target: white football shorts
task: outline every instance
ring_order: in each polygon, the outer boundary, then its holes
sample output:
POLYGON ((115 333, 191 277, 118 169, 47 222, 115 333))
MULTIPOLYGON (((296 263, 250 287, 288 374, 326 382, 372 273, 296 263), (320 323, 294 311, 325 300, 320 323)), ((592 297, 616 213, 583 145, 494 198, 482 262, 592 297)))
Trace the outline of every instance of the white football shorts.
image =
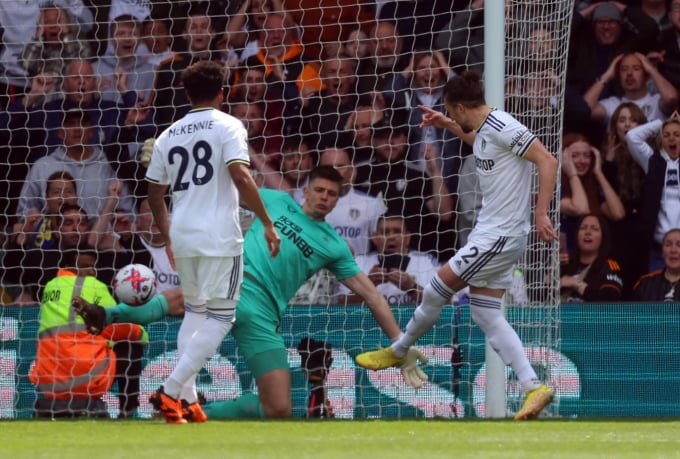
POLYGON ((501 236, 477 233, 472 231, 465 246, 458 250, 456 254, 447 262, 455 274, 471 286, 498 289, 509 289, 512 285, 512 275, 514 266, 525 252, 527 245, 527 236, 501 236))
POLYGON ((213 303, 223 304, 230 309, 234 308, 240 297, 241 286, 243 279, 243 256, 235 257, 197 257, 175 258, 176 266, 186 303, 194 305, 213 303))

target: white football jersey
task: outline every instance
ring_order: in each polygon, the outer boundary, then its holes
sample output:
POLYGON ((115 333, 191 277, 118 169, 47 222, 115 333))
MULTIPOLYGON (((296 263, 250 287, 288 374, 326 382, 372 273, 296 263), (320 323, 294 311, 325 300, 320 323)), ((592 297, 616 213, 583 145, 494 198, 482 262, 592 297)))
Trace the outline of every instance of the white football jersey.
POLYGON ((482 196, 482 204, 474 231, 507 236, 527 235, 531 229, 530 212, 530 195, 532 175, 532 163, 524 159, 524 154, 537 138, 528 128, 507 113, 499 110, 493 110, 476 133, 473 146, 474 159, 482 196))
POLYGON ((194 109, 165 130, 155 142, 152 157, 145 176, 148 182, 169 185, 172 195, 172 211, 170 235, 175 256, 180 257, 208 256, 229 257, 243 254, 243 237, 239 222, 239 194, 228 170, 228 164, 237 161, 249 164, 247 133, 241 121, 227 114, 212 108, 194 109))
POLYGON ((154 246, 148 243, 144 238, 140 238, 142 243, 147 249, 151 255, 153 262, 151 267, 156 276, 157 284, 157 293, 172 289, 180 288, 180 281, 177 272, 172 268, 164 246, 154 246))
POLYGON ((386 211, 386 207, 382 199, 363 193, 352 188, 348 193, 340 198, 335 208, 324 218, 336 231, 342 237, 347 241, 356 255, 363 255, 370 251, 370 236, 376 229, 378 217, 386 211))

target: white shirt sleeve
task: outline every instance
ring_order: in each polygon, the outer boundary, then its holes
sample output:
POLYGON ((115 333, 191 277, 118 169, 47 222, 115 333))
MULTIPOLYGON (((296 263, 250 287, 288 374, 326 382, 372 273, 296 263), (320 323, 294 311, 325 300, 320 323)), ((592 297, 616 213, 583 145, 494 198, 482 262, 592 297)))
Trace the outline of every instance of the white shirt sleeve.
POLYGON ((655 120, 631 129, 626 135, 626 140, 630 153, 635 161, 643 170, 646 174, 648 171, 648 167, 649 159, 652 155, 654 150, 646 141, 652 136, 658 134, 661 128, 662 122, 661 120, 655 120))

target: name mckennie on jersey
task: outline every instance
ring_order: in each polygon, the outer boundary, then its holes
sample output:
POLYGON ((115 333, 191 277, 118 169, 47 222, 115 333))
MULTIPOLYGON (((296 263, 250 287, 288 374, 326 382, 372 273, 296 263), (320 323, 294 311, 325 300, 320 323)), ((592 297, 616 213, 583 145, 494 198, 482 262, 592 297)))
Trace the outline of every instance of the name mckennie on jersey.
POLYGON ((180 135, 185 135, 194 133, 201 130, 208 130, 213 129, 214 120, 204 120, 196 122, 185 124, 179 126, 168 128, 168 136, 170 137, 180 135))

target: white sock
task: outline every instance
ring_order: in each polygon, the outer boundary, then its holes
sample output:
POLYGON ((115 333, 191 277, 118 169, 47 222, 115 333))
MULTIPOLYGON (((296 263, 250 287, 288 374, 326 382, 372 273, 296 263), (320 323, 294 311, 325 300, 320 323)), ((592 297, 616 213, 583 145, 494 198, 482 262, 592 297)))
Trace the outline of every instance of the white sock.
POLYGON ((205 364, 209 358, 215 354, 219 346, 232 327, 233 311, 230 315, 221 315, 217 316, 209 314, 207 319, 201 328, 196 332, 188 343, 177 365, 169 377, 163 385, 165 393, 174 398, 179 398, 181 390, 190 380, 190 378, 195 377, 200 370, 205 364))
POLYGON ((185 304, 185 313, 177 335, 177 344, 178 354, 181 358, 186 345, 197 330, 201 328, 207 317, 207 309, 205 305, 197 306, 185 304))
POLYGON ((437 274, 431 281, 424 287, 423 294, 422 303, 417 307, 407 325, 406 330, 392 345, 393 352, 399 357, 403 356, 413 344, 437 322, 439 318, 444 305, 450 303, 452 297, 455 292, 448 287, 437 274))
MULTIPOLYGON (((185 304, 185 313, 179 330, 177 339, 178 353, 180 359, 187 344, 198 329, 200 329, 207 317, 207 309, 206 305, 197 306, 185 304)), ((190 403, 195 403, 198 399, 195 386, 196 374, 185 383, 180 392, 179 398, 185 400, 190 403)))
POLYGON ((501 312, 501 299, 477 294, 471 294, 470 299, 471 316, 474 321, 483 331, 492 347, 499 355, 505 364, 512 368, 525 391, 537 387, 537 376, 526 355, 520 339, 501 312))

